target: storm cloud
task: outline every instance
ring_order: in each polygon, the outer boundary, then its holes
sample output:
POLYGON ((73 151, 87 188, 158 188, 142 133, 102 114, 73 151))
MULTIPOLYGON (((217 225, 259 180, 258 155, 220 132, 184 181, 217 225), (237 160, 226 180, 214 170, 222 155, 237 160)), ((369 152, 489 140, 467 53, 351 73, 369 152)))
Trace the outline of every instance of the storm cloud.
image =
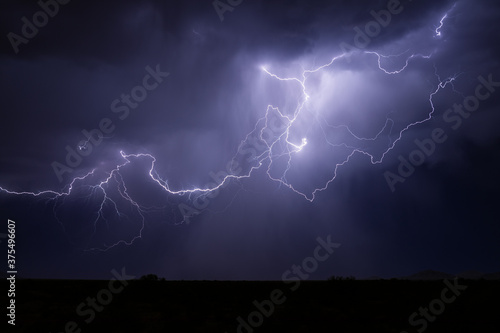
POLYGON ((498 214, 499 112, 498 21, 500 6, 489 1, 306 1, 246 1, 219 13, 212 2, 132 1, 85 2, 74 0, 60 5, 31 38, 24 36, 43 6, 35 1, 4 1, 0 13, 3 39, 0 48, 2 114, 0 182, 1 219, 17 221, 20 256, 26 277, 105 278, 113 267, 124 267, 136 276, 152 272, 170 279, 280 279, 283 272, 313 250, 317 237, 330 235, 341 247, 312 277, 322 279, 331 275, 398 276, 429 268, 452 272, 471 269, 498 271, 498 214), (401 163, 433 135, 440 128, 445 136, 408 177, 400 175, 401 163), (458 122, 450 119, 455 105, 463 103, 482 84, 489 96, 458 122), (94 174, 77 183, 69 197, 16 195, 9 192, 68 191, 74 177, 83 177, 94 170, 94 174), (207 197, 196 193, 168 194, 163 190, 182 191, 219 185, 227 174, 235 175, 207 197), (94 187, 110 177, 109 198, 101 211, 104 194, 94 187), (286 133, 271 150, 273 159, 259 158, 269 143, 286 133), (405 179, 390 186, 386 172, 405 179), (72 170, 56 175, 55 162, 72 170), (13 43, 13 33, 28 42, 13 43), (257 137, 266 131, 269 142, 257 137), (87 137, 95 129, 104 134, 87 137), (109 173, 120 164, 120 173, 109 173))

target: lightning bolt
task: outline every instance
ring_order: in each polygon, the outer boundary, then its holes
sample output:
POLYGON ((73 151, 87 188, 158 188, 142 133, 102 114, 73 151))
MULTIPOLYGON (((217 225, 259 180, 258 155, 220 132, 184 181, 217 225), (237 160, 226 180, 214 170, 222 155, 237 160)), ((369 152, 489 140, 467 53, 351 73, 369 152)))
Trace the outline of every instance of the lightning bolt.
MULTIPOLYGON (((87 139, 87 140, 80 142, 77 147, 79 151, 86 151, 88 148, 89 142, 90 144, 90 139, 87 139)), ((108 137, 100 135, 98 136, 99 140, 105 139, 109 139, 113 137, 113 136, 108 137)))
MULTIPOLYGON (((335 144, 329 141, 323 127, 323 132, 326 140, 331 147, 343 147, 351 150, 345 159, 335 165, 332 178, 322 187, 315 189, 312 193, 308 194, 297 190, 293 185, 286 181, 285 173, 289 170, 292 154, 300 152, 307 145, 307 138, 303 138, 301 144, 294 143, 289 140, 291 130, 298 117, 303 110, 306 103, 300 104, 292 117, 288 117, 277 110, 282 117, 286 117, 289 121, 286 128, 278 139, 267 145, 268 148, 259 161, 260 166, 267 160, 269 160, 267 175, 271 179, 290 189, 312 203, 318 193, 327 189, 330 183, 334 181, 337 176, 338 168, 348 163, 351 158, 356 154, 362 154, 368 156, 372 164, 381 164, 384 158, 396 145, 403 138, 403 134, 415 126, 420 125, 432 119, 435 109, 433 98, 440 91, 449 85, 452 85, 459 75, 457 74, 444 80, 442 80, 436 72, 436 77, 438 81, 436 88, 430 92, 429 99, 430 110, 426 117, 418 121, 412 122, 401 130, 394 141, 391 143, 378 159, 374 155, 359 147, 354 147, 344 143, 340 144, 335 144), (274 160, 282 156, 281 154, 273 154, 273 148, 281 142, 283 138, 287 147, 286 154, 289 158, 289 163, 283 177, 277 178, 271 175, 270 170, 274 160)), ((273 78, 282 81, 290 81, 299 83, 303 92, 303 101, 308 101, 310 97, 307 93, 307 79, 309 74, 318 72, 334 65, 334 63, 349 56, 348 54, 342 54, 335 57, 328 63, 312 70, 305 70, 302 74, 302 78, 282 78, 277 75, 270 72, 263 66, 262 70, 273 78)), ((426 59, 430 59, 432 55, 413 54, 406 58, 405 64, 399 69, 392 71, 385 69, 381 64, 381 59, 391 57, 398 56, 394 55, 386 56, 373 51, 365 51, 364 54, 369 55, 375 55, 378 60, 378 66, 381 71, 388 75, 395 75, 399 74, 407 68, 412 59, 421 58, 426 59)), ((365 138, 355 135, 351 129, 345 125, 330 126, 327 122, 325 126, 335 129, 339 129, 343 128, 355 139, 359 141, 376 141, 382 134, 393 122, 389 117, 383 128, 379 131, 377 135, 371 138, 365 138)), ((265 141, 261 134, 259 139, 265 141)))
POLYGON ((440 21, 439 25, 435 30, 435 36, 436 38, 440 38, 442 35, 441 29, 442 29, 444 25, 444 21, 448 18, 450 14, 455 8, 457 3, 455 3, 443 16, 440 21))
MULTIPOLYGON (((119 245, 130 245, 142 237, 145 226, 147 213, 167 208, 172 197, 190 201, 206 197, 221 189, 233 180, 249 179, 256 170, 264 169, 269 179, 283 187, 287 188, 312 203, 319 193, 326 190, 336 178, 341 167, 349 163, 355 155, 366 156, 373 165, 382 163, 385 158, 396 146, 407 131, 432 119, 435 112, 434 97, 449 85, 456 91, 453 85, 459 74, 443 79, 438 74, 437 68, 434 67, 437 84, 430 90, 428 99, 429 109, 426 116, 405 126, 390 140, 388 133, 392 133, 395 121, 387 115, 385 123, 373 137, 364 137, 357 134, 345 124, 332 125, 317 113, 315 120, 321 129, 325 143, 333 149, 343 149, 345 153, 344 158, 336 162, 331 171, 331 176, 323 185, 308 192, 299 190, 287 177, 293 166, 294 158, 306 152, 310 146, 307 135, 298 139, 292 134, 312 101, 308 80, 314 75, 326 70, 334 70, 337 63, 353 55, 344 53, 334 57, 327 63, 316 68, 303 70, 299 77, 281 77, 262 66, 261 70, 272 79, 294 85, 298 85, 302 93, 297 98, 297 106, 291 111, 285 112, 272 105, 268 105, 265 115, 258 119, 252 131, 245 136, 238 148, 238 152, 249 146, 255 147, 256 155, 242 162, 242 154, 236 153, 233 158, 233 162, 239 162, 244 170, 241 174, 228 174, 213 186, 188 189, 174 189, 170 187, 167 180, 162 179, 156 170, 157 159, 153 155, 145 153, 130 154, 120 151, 119 156, 120 162, 110 170, 93 170, 82 176, 76 177, 60 192, 49 190, 35 192, 25 191, 19 192, 0 187, 0 191, 10 195, 39 198, 53 204, 54 216, 64 230, 65 224, 59 219, 60 211, 68 200, 86 199, 98 203, 92 222, 93 230, 92 237, 97 234, 100 222, 109 227, 111 220, 134 219, 136 234, 127 240, 122 239, 102 246, 89 246, 84 249, 90 251, 105 251, 119 245), (167 205, 160 207, 148 207, 135 198, 124 175, 124 170, 137 161, 149 163, 149 168, 145 172, 149 183, 162 192, 166 197, 167 205), (364 147, 364 143, 377 141, 387 134, 388 141, 386 148, 377 156, 364 147), (327 132, 347 133, 344 142, 335 142, 328 137, 327 132), (268 134, 274 119, 279 119, 282 126, 268 134), (124 204, 135 217, 125 213, 124 204), (276 169, 283 171, 277 173, 276 169)), ((383 60, 404 57, 408 51, 393 55, 385 55, 375 51, 360 51, 360 55, 370 59, 383 74, 390 76, 397 76, 407 69, 415 59, 431 60, 433 53, 427 55, 418 53, 406 55, 403 65, 397 69, 389 70, 382 65, 383 60)), ((455 6, 455 4, 442 18, 434 33, 437 38, 442 36, 441 30, 446 19, 455 6)), ((88 142, 80 144, 79 149, 86 149, 88 142)))

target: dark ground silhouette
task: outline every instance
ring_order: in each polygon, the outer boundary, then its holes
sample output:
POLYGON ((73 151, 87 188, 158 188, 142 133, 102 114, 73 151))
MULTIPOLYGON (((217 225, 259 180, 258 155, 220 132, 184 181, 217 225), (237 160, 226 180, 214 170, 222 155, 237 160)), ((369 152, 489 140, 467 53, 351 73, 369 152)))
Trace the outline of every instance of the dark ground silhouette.
MULTIPOLYGON (((286 284, 281 281, 268 282, 164 281, 152 279, 127 281, 128 285, 120 292, 113 294, 112 298, 91 321, 90 306, 79 309, 87 311, 85 315, 78 315, 76 309, 90 297, 95 299, 100 291, 109 289, 109 281, 43 280, 18 280, 16 284, 16 329, 9 327, 2 332, 81 332, 136 332, 305 332, 382 332, 386 333, 406 331, 412 333, 423 328, 423 324, 411 326, 408 318, 421 307, 429 307, 431 302, 442 297, 442 292, 446 285, 443 280, 435 281, 376 280, 372 281, 339 280, 302 282, 295 291, 291 291, 292 283, 286 284), (270 316, 254 314, 253 320, 256 324, 262 316, 263 322, 259 327, 243 326, 238 330, 238 316, 248 324, 248 316, 257 309, 254 300, 260 303, 270 316), (281 290, 280 305, 268 306, 272 290, 281 290), (77 326, 64 327, 72 320, 77 326)), ((468 286, 429 323, 424 332, 499 332, 500 281, 472 280, 458 280, 460 285, 468 286)), ((452 299, 453 293, 449 292, 445 296, 452 299)), ((101 292, 101 299, 105 299, 106 292, 101 292)), ((119 282, 113 286, 119 290, 119 282)), ((8 287, 3 281, 3 289, 8 287)))

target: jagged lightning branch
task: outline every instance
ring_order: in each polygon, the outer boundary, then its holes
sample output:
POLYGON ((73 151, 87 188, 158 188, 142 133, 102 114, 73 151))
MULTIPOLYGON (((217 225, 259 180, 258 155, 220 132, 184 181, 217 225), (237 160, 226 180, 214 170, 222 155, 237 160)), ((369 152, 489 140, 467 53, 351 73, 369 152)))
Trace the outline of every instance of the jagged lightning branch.
MULTIPOLYGON (((367 156, 372 164, 381 164, 385 157, 403 137, 404 133, 411 128, 429 121, 435 112, 433 97, 450 84, 456 92, 453 83, 459 75, 452 76, 442 80, 435 69, 435 75, 438 81, 437 86, 430 92, 428 101, 431 109, 425 118, 411 123, 402 129, 397 135, 396 139, 389 142, 387 147, 378 158, 363 148, 345 143, 332 143, 326 136, 325 128, 346 130, 358 142, 374 141, 381 137, 387 129, 393 130, 394 121, 388 116, 384 125, 374 137, 368 138, 357 135, 347 125, 331 125, 325 120, 319 120, 327 144, 333 147, 341 147, 351 150, 341 162, 336 163, 331 178, 321 187, 315 189, 309 194, 300 191, 287 180, 287 174, 292 165, 293 155, 300 152, 307 147, 308 141, 305 136, 298 143, 291 140, 291 131, 298 118, 311 98, 308 92, 307 81, 310 75, 334 66, 336 62, 353 55, 344 53, 334 57, 327 63, 314 69, 303 70, 301 77, 283 78, 271 72, 265 67, 260 68, 272 78, 281 81, 299 84, 302 91, 301 100, 291 114, 285 114, 277 108, 269 105, 264 116, 257 121, 254 128, 241 142, 239 148, 248 143, 255 134, 264 148, 260 154, 254 157, 253 164, 243 175, 236 175, 228 174, 217 184, 211 187, 174 190, 170 188, 167 181, 163 180, 155 169, 157 159, 153 155, 144 153, 138 154, 127 154, 121 151, 120 155, 122 162, 106 173, 105 177, 93 185, 88 185, 87 182, 98 176, 95 169, 83 176, 74 178, 64 190, 60 192, 49 190, 34 192, 25 191, 17 192, 0 187, 0 191, 12 195, 38 197, 54 203, 53 211, 58 222, 64 230, 64 224, 59 220, 58 213, 60 206, 78 189, 85 189, 89 191, 88 198, 100 198, 93 222, 95 234, 100 220, 108 223, 109 216, 105 212, 106 207, 111 207, 113 214, 120 218, 125 215, 119 209, 118 199, 133 207, 139 216, 140 221, 137 235, 128 240, 120 240, 110 245, 104 244, 104 248, 91 247, 86 250, 104 251, 119 245, 129 245, 142 237, 148 208, 143 206, 133 199, 122 175, 122 170, 132 163, 132 159, 146 159, 150 161, 148 176, 167 196, 186 196, 191 200, 192 196, 201 196, 208 195, 220 189, 233 179, 239 180, 251 177, 254 171, 267 165, 266 173, 270 179, 291 190, 311 202, 315 199, 317 194, 327 189, 332 182, 336 179, 339 168, 349 162, 354 155, 359 154, 367 156), (267 128, 271 112, 275 112, 287 123, 274 139, 270 141, 264 137, 264 129, 267 128), (279 178, 271 175, 271 170, 277 159, 283 157, 287 157, 287 167, 279 178), (116 190, 118 197, 113 197, 110 188, 116 190)), ((401 56, 409 51, 394 55, 384 55, 374 51, 360 51, 364 54, 376 56, 378 69, 388 75, 397 75, 404 71, 415 58, 430 59, 433 55, 413 54, 409 55, 401 68, 390 71, 380 64, 382 59, 401 56)), ((441 30, 448 15, 454 9, 455 4, 442 18, 435 32, 435 37, 441 37, 441 30)), ((87 149, 85 141, 78 149, 87 149)))
POLYGON ((440 38, 442 35, 441 29, 442 29, 444 25, 444 21, 448 18, 450 14, 455 8, 457 3, 455 3, 444 15, 441 19, 440 22, 439 26, 436 28, 435 32, 435 36, 436 38, 440 38))
MULTIPOLYGON (((378 159, 368 152, 360 148, 349 146, 345 144, 334 144, 328 141, 325 134, 325 140, 333 147, 337 147, 342 146, 346 148, 352 148, 352 151, 343 162, 336 164, 333 177, 322 187, 316 189, 309 195, 298 190, 291 184, 285 181, 284 178, 276 178, 270 175, 270 169, 273 162, 273 157, 271 153, 273 146, 279 142, 279 140, 274 141, 268 148, 267 154, 262 158, 270 160, 267 174, 269 178, 287 187, 307 200, 311 202, 315 199, 316 194, 327 189, 330 183, 334 181, 337 176, 337 172, 338 168, 346 164, 357 153, 366 155, 369 157, 372 164, 381 164, 384 158, 396 145, 402 138, 404 133, 413 127, 425 123, 431 119, 435 111, 433 99, 437 93, 448 85, 452 85, 458 76, 458 74, 442 81, 436 72, 439 82, 435 90, 431 91, 429 98, 429 102, 431 109, 427 117, 421 120, 411 123, 401 130, 398 136, 382 154, 382 156, 378 159)), ((307 70, 302 73, 302 79, 294 78, 282 78, 269 72, 266 68, 262 68, 268 75, 281 81, 293 81, 297 82, 301 85, 306 102, 310 97, 307 93, 306 82, 308 74, 317 72, 323 69, 331 66, 337 61, 349 56, 348 54, 343 54, 335 57, 328 63, 313 70, 307 70)), ((394 71, 389 71, 383 68, 380 62, 381 58, 393 57, 382 55, 373 51, 364 51, 365 54, 377 55, 379 69, 389 75, 394 75, 399 74, 408 66, 410 61, 415 58, 431 59, 431 55, 413 54, 407 58, 403 67, 394 71)), ((304 106, 304 101, 298 108, 293 117, 289 118, 289 124, 282 136, 286 138, 286 143, 293 148, 290 153, 300 151, 307 143, 307 138, 302 139, 302 144, 300 145, 288 141, 290 130, 304 106)), ((388 126, 394 122, 388 118, 384 126, 374 138, 364 138, 356 136, 346 125, 332 126, 326 125, 333 128, 338 128, 343 127, 356 139, 362 141, 373 141, 379 138, 388 126)), ((284 116, 281 111, 279 115, 284 116)))

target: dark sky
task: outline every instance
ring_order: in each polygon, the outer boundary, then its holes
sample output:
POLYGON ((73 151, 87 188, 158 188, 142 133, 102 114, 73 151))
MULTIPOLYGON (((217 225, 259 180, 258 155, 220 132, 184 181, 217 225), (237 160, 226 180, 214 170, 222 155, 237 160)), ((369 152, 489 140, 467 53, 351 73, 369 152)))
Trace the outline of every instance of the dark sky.
POLYGON ((135 276, 152 273, 171 279, 281 279, 282 273, 312 255, 318 236, 342 244, 328 260, 319 264, 311 279, 324 279, 332 275, 402 277, 427 268, 455 273, 467 270, 499 271, 500 237, 499 187, 500 141, 500 82, 498 37, 500 4, 489 0, 429 1, 328 1, 244 1, 219 16, 211 1, 71 1, 47 16, 36 1, 3 1, 1 5, 0 86, 2 117, 0 179, 1 232, 5 233, 8 219, 16 221, 18 275, 41 278, 109 278, 111 270, 124 268, 135 276), (228 179, 217 192, 168 193, 216 186, 212 175, 224 173, 230 160, 239 179, 228 179), (84 132, 101 127, 109 131, 85 143, 84 132), (79 157, 68 172, 67 149, 79 157), (404 174, 411 158, 418 165, 411 174, 404 174), (29 28, 35 18, 40 26, 36 34, 29 28), (196 213, 185 219, 180 207, 196 213), (124 159, 120 154, 142 154, 124 159), (380 14, 377 25, 372 11, 380 14), (70 187, 73 177, 81 177, 70 187))

